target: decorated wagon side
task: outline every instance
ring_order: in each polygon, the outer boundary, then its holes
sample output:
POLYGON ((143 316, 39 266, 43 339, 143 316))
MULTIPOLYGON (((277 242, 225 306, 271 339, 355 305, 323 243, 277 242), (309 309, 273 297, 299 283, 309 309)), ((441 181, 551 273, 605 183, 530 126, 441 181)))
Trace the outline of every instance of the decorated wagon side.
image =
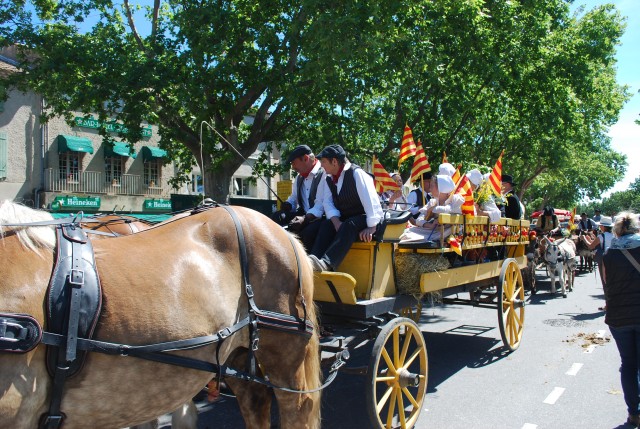
MULTIPOLYGON (((357 346, 367 340, 374 340, 369 366, 359 373, 366 373, 367 383, 366 400, 372 428, 410 428, 414 426, 423 407, 428 379, 428 359, 426 343, 418 325, 422 299, 425 294, 439 294, 443 303, 456 303, 496 309, 501 336, 505 347, 511 351, 517 350, 523 334, 525 293, 521 271, 527 267, 526 249, 529 242, 529 221, 502 219, 493 225, 487 217, 467 217, 460 215, 439 214, 441 232, 450 227, 454 245, 450 246, 448 237, 441 240, 437 248, 416 244, 399 244, 400 238, 410 214, 387 212, 375 240, 369 243, 356 242, 335 272, 323 271, 315 275, 314 299, 321 310, 323 323, 354 327, 357 334, 349 337, 326 335, 321 344, 324 351, 330 351, 357 346), (468 292, 468 299, 459 298, 461 292, 468 292), (459 245, 460 257, 454 250, 459 245)), ((350 370, 348 365, 341 370, 350 370)))

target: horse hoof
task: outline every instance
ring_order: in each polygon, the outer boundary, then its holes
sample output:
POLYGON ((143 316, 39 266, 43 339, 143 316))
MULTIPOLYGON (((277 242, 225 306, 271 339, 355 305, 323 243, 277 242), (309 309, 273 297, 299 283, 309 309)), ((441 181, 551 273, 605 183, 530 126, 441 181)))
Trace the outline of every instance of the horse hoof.
POLYGON ((563 296, 563 298, 567 298, 567 294, 565 293, 561 296, 563 296))

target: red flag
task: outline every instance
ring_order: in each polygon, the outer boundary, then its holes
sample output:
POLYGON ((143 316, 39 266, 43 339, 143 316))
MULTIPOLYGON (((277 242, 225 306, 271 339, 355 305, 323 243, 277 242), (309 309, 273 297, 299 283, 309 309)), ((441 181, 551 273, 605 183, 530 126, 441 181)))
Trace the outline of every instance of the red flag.
POLYGON ((503 149, 490 175, 489 180, 490 187, 493 192, 496 196, 501 196, 502 176, 502 158, 504 151, 503 149))
POLYGON ((474 216, 475 215, 473 193, 470 182, 468 176, 464 175, 457 189, 454 193, 463 196, 464 202, 462 205, 462 214, 474 216))
POLYGON ((462 256, 462 252, 460 243, 455 236, 451 235, 449 238, 448 243, 450 248, 454 251, 460 256, 462 256))
POLYGON ((375 181, 376 189, 378 193, 384 192, 388 190, 395 191, 400 189, 397 183, 392 179, 390 175, 375 156, 373 156, 373 172, 375 181))
POLYGON ((411 173, 411 177, 410 181, 413 182, 419 179, 421 175, 427 172, 431 171, 430 165, 427 157, 425 153, 422 145, 420 141, 417 142, 417 148, 411 173))
POLYGON ((415 155, 416 151, 416 146, 413 137, 411 128, 407 125, 405 125, 401 146, 398 164, 399 167, 404 161, 410 157, 415 155))
POLYGON ((447 163, 449 162, 446 154, 446 151, 443 151, 442 163, 447 163))

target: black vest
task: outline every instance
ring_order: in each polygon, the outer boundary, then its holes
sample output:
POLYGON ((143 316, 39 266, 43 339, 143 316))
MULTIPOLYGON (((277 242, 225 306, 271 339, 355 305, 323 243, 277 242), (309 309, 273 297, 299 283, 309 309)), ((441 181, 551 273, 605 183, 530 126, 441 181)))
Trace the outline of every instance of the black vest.
MULTIPOLYGON (((317 191, 318 185, 321 179, 324 172, 324 168, 320 167, 315 175, 311 185, 308 198, 309 208, 313 208, 315 202, 317 191)), ((297 195, 297 205, 298 203, 297 214, 300 215, 305 215, 302 193, 303 187, 304 178, 300 174, 296 177, 297 195)))
POLYGON ((343 221, 354 216, 365 214, 365 210, 360 200, 354 178, 354 170, 360 168, 359 166, 352 164, 350 169, 346 170, 344 174, 342 187, 339 193, 337 191, 337 185, 333 183, 332 178, 328 174, 326 180, 331 191, 335 207, 340 211, 341 215, 340 220, 343 221))
MULTIPOLYGON (((416 206, 421 207, 423 207, 430 199, 431 197, 428 193, 425 201, 424 192, 421 188, 417 188, 419 189, 415 189, 411 192, 416 194, 416 206)), ((419 212, 415 214, 414 213, 413 218, 418 218, 420 214, 420 212, 419 212)))

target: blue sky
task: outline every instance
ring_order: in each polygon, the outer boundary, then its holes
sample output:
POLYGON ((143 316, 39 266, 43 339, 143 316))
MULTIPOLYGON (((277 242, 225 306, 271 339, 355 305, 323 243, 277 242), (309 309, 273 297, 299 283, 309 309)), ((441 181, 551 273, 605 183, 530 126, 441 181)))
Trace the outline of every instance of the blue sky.
POLYGON ((617 183, 612 189, 605 193, 606 197, 612 192, 626 190, 633 181, 640 176, 640 136, 640 125, 635 124, 635 120, 640 119, 640 65, 640 0, 575 0, 571 10, 577 9, 580 5, 584 5, 586 11, 607 3, 614 4, 623 16, 627 17, 627 27, 617 51, 617 77, 618 83, 628 85, 633 96, 625 105, 616 124, 611 127, 608 133, 612 140, 613 149, 626 155, 628 164, 627 172, 623 180, 617 183))

